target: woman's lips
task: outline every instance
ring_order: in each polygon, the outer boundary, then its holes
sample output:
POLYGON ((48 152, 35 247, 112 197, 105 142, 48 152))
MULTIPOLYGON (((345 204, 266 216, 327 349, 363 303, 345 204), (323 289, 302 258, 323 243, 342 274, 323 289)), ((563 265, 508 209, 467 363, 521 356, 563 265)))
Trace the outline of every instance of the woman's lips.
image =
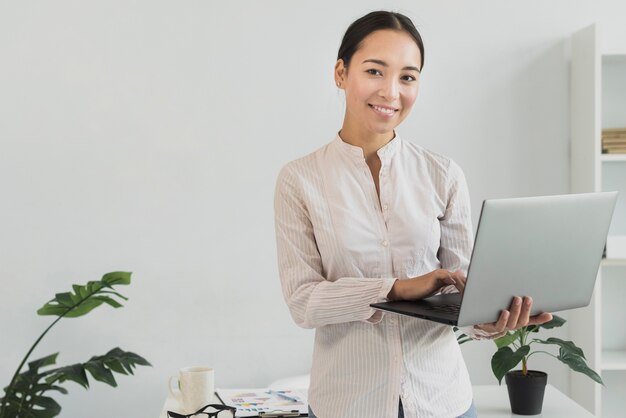
POLYGON ((369 107, 373 109, 376 113, 386 116, 391 116, 395 114, 395 113, 399 109, 395 109, 390 107, 382 106, 378 105, 368 104, 369 107))

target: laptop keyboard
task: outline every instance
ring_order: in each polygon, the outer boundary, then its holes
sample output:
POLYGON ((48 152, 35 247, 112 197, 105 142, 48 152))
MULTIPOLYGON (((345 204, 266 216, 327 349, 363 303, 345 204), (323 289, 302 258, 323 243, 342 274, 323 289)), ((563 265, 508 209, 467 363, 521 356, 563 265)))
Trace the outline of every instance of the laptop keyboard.
POLYGON ((434 311, 443 312, 451 314, 458 314, 460 311, 460 305, 456 304, 444 304, 442 305, 437 305, 425 307, 428 310, 434 311))

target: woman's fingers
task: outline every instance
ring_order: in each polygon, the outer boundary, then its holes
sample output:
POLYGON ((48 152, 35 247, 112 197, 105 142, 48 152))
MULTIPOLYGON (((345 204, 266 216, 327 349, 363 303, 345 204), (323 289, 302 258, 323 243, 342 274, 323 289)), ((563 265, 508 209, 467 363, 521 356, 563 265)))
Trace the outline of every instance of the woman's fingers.
POLYGON ((522 307, 516 328, 522 327, 528 325, 530 320, 530 315, 532 307, 533 301, 531 297, 525 297, 522 303, 522 307))
POLYGON ((510 314, 506 325, 506 329, 511 330, 516 329, 520 315, 522 311, 522 299, 519 297, 514 297, 511 304, 509 310, 510 314))
POLYGON ((456 285, 456 281, 454 278, 452 273, 448 271, 443 269, 439 269, 432 272, 432 273, 436 279, 436 283, 437 290, 443 287, 451 285, 456 285))
POLYGON ((529 318, 529 321, 528 325, 539 325, 550 321, 553 319, 553 315, 550 313, 542 313, 535 316, 529 318))
POLYGON ((464 293, 465 285, 466 278, 462 271, 458 270, 452 274, 452 276, 455 281, 454 285, 459 291, 462 295, 464 293))
POLYGON ((514 297, 509 310, 503 310, 497 322, 477 325, 478 328, 489 333, 500 333, 508 331, 512 331, 528 325, 539 325, 552 320, 553 316, 549 313, 542 313, 534 316, 530 316, 533 302, 531 297, 514 297))
POLYGON ((498 321, 493 323, 489 323, 477 325, 478 328, 489 333, 500 333, 506 331, 506 326, 509 320, 510 312, 506 310, 502 310, 499 317, 498 321))

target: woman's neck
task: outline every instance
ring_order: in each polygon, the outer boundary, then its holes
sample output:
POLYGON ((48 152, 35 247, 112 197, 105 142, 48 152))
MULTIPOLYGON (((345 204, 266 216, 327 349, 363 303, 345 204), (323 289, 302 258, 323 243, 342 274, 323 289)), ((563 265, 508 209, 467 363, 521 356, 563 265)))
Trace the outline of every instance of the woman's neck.
POLYGON ((344 125, 339 133, 341 139, 348 144, 362 148, 365 159, 368 160, 377 155, 377 151, 383 147, 395 137, 395 132, 393 131, 382 134, 377 134, 370 131, 365 132, 351 129, 344 124, 344 125))

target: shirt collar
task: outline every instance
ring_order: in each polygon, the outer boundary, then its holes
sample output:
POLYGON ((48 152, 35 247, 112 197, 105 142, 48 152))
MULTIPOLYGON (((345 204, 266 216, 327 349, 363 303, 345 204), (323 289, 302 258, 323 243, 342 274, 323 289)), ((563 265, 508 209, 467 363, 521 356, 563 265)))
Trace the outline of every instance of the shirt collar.
MULTIPOLYGON (((394 138, 377 151, 378 156, 382 160, 390 160, 400 147, 402 141, 398 133, 396 131, 394 138)), ((347 154, 355 158, 362 159, 364 158, 363 151, 361 147, 355 146, 347 143, 342 140, 338 132, 335 138, 335 142, 340 149, 347 154)))

